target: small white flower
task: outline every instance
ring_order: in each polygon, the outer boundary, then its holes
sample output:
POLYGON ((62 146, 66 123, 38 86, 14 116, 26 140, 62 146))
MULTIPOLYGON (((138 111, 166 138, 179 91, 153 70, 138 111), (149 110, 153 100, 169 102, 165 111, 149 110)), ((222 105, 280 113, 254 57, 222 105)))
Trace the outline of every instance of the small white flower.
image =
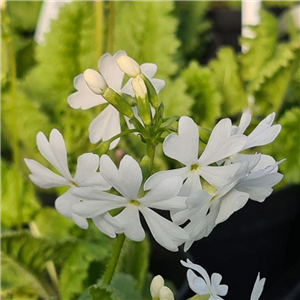
MULTIPOLYGON (((120 114, 110 103, 91 123, 89 127, 89 138, 91 143, 95 144, 101 140, 106 141, 121 132, 120 119, 120 114)), ((125 93, 134 96, 131 84, 131 79, 122 87, 124 75, 117 64, 117 59, 121 56, 127 56, 126 52, 120 51, 113 56, 107 53, 101 57, 98 63, 98 67, 102 77, 108 86, 117 93, 125 93)), ((89 88, 82 74, 74 78, 74 85, 77 91, 68 97, 68 103, 72 108, 85 110, 100 105, 108 102, 99 94, 98 95, 99 81, 96 81, 96 94, 89 88)), ((148 63, 140 65, 141 72, 152 82, 158 93, 164 86, 164 81, 162 80, 151 78, 156 74, 157 67, 155 64, 148 63)), ((110 144, 110 149, 115 148, 119 141, 119 139, 117 139, 110 144)), ((101 89, 105 85, 101 84, 101 89)))
POLYGON ((260 297, 262 293, 266 279, 264 278, 260 279, 260 274, 259 272, 253 288, 251 295, 250 300, 258 300, 260 297))
POLYGON ((169 211, 173 209, 177 209, 181 210, 185 208, 185 202, 186 198, 177 196, 182 184, 181 177, 174 177, 163 181, 158 185, 152 189, 143 197, 138 197, 142 182, 142 172, 137 162, 130 156, 126 155, 121 161, 118 169, 112 161, 107 155, 103 155, 100 159, 100 170, 103 177, 115 190, 119 192, 120 196, 105 192, 95 188, 79 188, 73 191, 74 195, 86 200, 73 206, 73 211, 80 216, 88 218, 93 218, 104 213, 116 208, 124 208, 119 214, 114 217, 122 227, 126 236, 134 241, 140 241, 144 239, 145 233, 140 221, 140 212, 143 216, 155 240, 164 247, 171 251, 178 251, 178 247, 189 238, 186 232, 181 228, 152 210, 151 208, 165 210, 169 211))
POLYGON ((183 180, 186 180, 179 195, 190 196, 193 192, 202 188, 199 176, 203 177, 208 183, 217 188, 225 184, 229 178, 236 172, 240 165, 236 164, 225 166, 210 166, 211 164, 240 151, 244 146, 247 140, 246 136, 240 135, 231 136, 231 129, 232 127, 230 119, 222 119, 213 129, 206 147, 198 159, 199 137, 198 127, 190 117, 181 117, 178 124, 178 134, 171 134, 164 139, 163 150, 166 155, 182 163, 185 167, 173 170, 159 172, 151 176, 146 182, 146 188, 151 188, 157 184, 162 180, 174 176, 181 176, 183 180))
POLYGON ((90 88, 92 92, 98 95, 102 95, 104 91, 107 87, 106 81, 100 73, 96 71, 91 69, 87 69, 83 74, 84 79, 88 86, 90 88))
MULTIPOLYGON (((44 189, 62 186, 68 186, 71 188, 58 198, 55 200, 55 207, 59 213, 68 218, 72 218, 77 225, 85 230, 88 226, 88 223, 86 219, 72 212, 72 206, 75 204, 80 202, 80 199, 73 195, 71 191, 80 187, 87 187, 96 186, 101 189, 106 190, 111 187, 97 171, 99 167, 99 159, 98 155, 91 153, 86 153, 78 157, 76 171, 74 177, 71 176, 68 166, 67 155, 64 139, 57 129, 53 129, 50 134, 49 142, 42 132, 37 133, 37 145, 40 152, 55 168, 61 175, 55 173, 34 160, 30 159, 25 159, 25 162, 31 172, 29 176, 32 181, 38 186, 44 189)), ((115 236, 115 229, 120 227, 114 219, 109 214, 104 214, 100 217, 92 219, 97 227, 102 229, 107 234, 111 236, 115 236)))
POLYGON ((218 300, 224 299, 218 296, 225 296, 228 291, 228 285, 220 284, 222 279, 221 275, 217 273, 213 273, 210 279, 208 274, 204 268, 191 262, 191 261, 187 259, 187 263, 181 260, 182 265, 188 268, 187 275, 188 283, 190 288, 197 294, 201 296, 204 295, 209 295, 208 300, 215 300, 220 299, 218 300), (197 276, 193 270, 200 274, 202 277, 197 276))

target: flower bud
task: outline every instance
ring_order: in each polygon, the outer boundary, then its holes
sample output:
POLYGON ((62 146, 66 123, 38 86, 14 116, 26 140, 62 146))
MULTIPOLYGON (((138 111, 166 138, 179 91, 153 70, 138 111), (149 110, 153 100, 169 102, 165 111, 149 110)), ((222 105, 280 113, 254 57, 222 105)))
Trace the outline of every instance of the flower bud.
POLYGON ((142 78, 141 77, 137 77, 133 79, 131 83, 133 88, 134 94, 135 92, 136 97, 141 97, 139 98, 145 99, 147 93, 147 89, 145 84, 142 78))
POLYGON ((94 70, 90 69, 87 69, 83 74, 84 79, 92 92, 101 96, 107 87, 107 84, 105 80, 102 75, 98 72, 94 70))
POLYGON ((108 149, 109 151, 110 143, 108 141, 104 141, 102 142, 101 142, 97 148, 98 148, 98 155, 100 156, 107 153, 108 149))
POLYGON ((159 299, 162 300, 174 300, 174 295, 173 293, 168 287, 164 286, 160 289, 159 294, 159 299))
POLYGON ((159 293, 161 289, 164 285, 164 280, 162 276, 160 275, 158 275, 154 277, 150 285, 150 289, 151 297, 155 299, 159 299, 159 293))
POLYGON ((141 74, 141 78, 143 79, 147 89, 148 95, 149 100, 151 104, 154 108, 156 108, 160 105, 160 101, 159 101, 157 93, 153 85, 149 79, 143 74, 141 74))
POLYGON ((117 63, 120 69, 126 74, 131 77, 135 77, 141 74, 140 66, 139 65, 136 61, 131 58, 127 56, 123 55, 124 56, 120 56, 117 60, 117 63))

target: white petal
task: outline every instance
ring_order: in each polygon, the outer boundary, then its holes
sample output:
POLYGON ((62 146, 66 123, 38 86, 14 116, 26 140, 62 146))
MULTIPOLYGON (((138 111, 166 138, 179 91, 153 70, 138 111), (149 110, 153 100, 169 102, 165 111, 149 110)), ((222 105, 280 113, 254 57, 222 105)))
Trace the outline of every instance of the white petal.
POLYGON ((201 296, 207 294, 207 285, 204 279, 196 275, 193 271, 189 269, 187 272, 187 278, 189 286, 190 287, 192 291, 201 296))
POLYGON ((136 200, 137 198, 138 192, 142 182, 142 173, 138 163, 129 155, 124 156, 120 163, 118 170, 108 155, 102 155, 100 159, 100 169, 101 173, 105 180, 109 183, 121 194, 129 200, 136 200))
POLYGON ((184 196, 188 197, 189 196, 193 193, 201 189, 202 189, 201 181, 200 180, 199 173, 194 171, 189 171, 188 174, 187 180, 185 181, 179 194, 180 196, 184 196))
POLYGON ((99 156, 95 154, 91 153, 86 153, 78 157, 77 162, 76 172, 74 178, 75 183, 79 186, 81 187, 96 186, 100 188, 100 189, 107 190, 111 188, 111 187, 112 186, 107 183, 99 172, 95 172, 98 170, 99 166, 99 156))
POLYGON ((61 186, 66 186, 70 184, 70 181, 61 176, 56 174, 50 170, 34 160, 30 159, 24 159, 26 164, 32 173, 32 174, 29 175, 30 179, 38 186, 42 188, 49 188, 61 186))
POLYGON ((71 193, 69 189, 68 191, 56 199, 55 203, 55 207, 58 212, 62 215, 68 218, 71 218, 72 216, 72 206, 75 204, 80 202, 80 200, 72 194, 71 193))
POLYGON ((76 172, 74 178, 75 182, 78 184, 88 178, 92 175, 98 170, 99 166, 99 156, 95 154, 91 153, 87 153, 80 155, 77 160, 76 172))
POLYGON ((75 224, 81 228, 83 229, 87 229, 88 227, 88 222, 86 218, 80 216, 73 213, 72 214, 72 218, 75 224))
POLYGON ((247 112, 246 112, 242 114, 238 128, 236 133, 234 134, 243 134, 248 127, 251 121, 251 114, 250 114, 247 112))
POLYGON ((156 91, 156 93, 159 93, 165 86, 165 81, 161 79, 158 79, 154 78, 150 80, 156 91))
POLYGON ((108 213, 106 213, 93 218, 92 219, 93 221, 96 226, 99 230, 112 238, 116 237, 116 231, 118 231, 121 229, 121 225, 117 222, 117 220, 108 213))
POLYGON ((186 197, 181 197, 177 196, 179 197, 174 197, 170 199, 158 201, 154 201, 150 203, 147 204, 147 206, 152 208, 164 210, 171 210, 169 211, 176 210, 181 210, 186 208, 186 197))
POLYGON ((250 299, 253 300, 258 300, 260 297, 262 293, 266 279, 264 278, 260 279, 260 275, 259 272, 253 288, 250 299))
POLYGON ((247 137, 241 135, 237 135, 231 136, 231 127, 232 127, 230 119, 223 119, 217 123, 212 132, 206 147, 203 152, 198 161, 200 165, 208 165, 214 162, 216 162, 236 153, 240 151, 246 143, 247 137))
POLYGON ((187 173, 189 169, 188 167, 183 167, 185 168, 173 169, 174 170, 161 171, 154 174, 147 179, 144 185, 144 189, 147 190, 151 189, 156 186, 165 179, 177 176, 180 176, 182 179, 183 180, 187 178, 187 173))
POLYGON ((178 135, 174 134, 171 134, 165 138, 163 145, 163 150, 166 155, 186 165, 191 165, 197 162, 198 157, 199 137, 199 133, 198 128, 195 122, 190 118, 185 116, 180 118, 178 125, 178 135))
POLYGON ((134 205, 130 205, 127 207, 120 213, 115 217, 118 222, 122 227, 124 231, 124 234, 130 239, 134 241, 142 241, 145 237, 145 232, 141 225, 138 207, 134 205))
POLYGON ((153 63, 145 63, 140 66, 140 67, 143 74, 149 79, 150 79, 154 76, 157 71, 157 65, 153 63))
MULTIPOLYGON (((94 144, 101 140, 105 141, 108 140, 121 132, 120 121, 120 117, 119 113, 112 105, 108 105, 91 123, 89 127, 89 138, 91 143, 94 144)), ((110 144, 110 149, 112 149, 118 144, 119 138, 110 144)))
POLYGON ((174 177, 168 178, 162 181, 156 186, 151 189, 147 194, 147 195, 140 199, 141 202, 145 204, 151 204, 151 203, 169 199, 173 198, 178 195, 179 192, 182 186, 182 178, 178 176, 174 177))
POLYGON ((66 149, 64 140, 61 134, 57 129, 53 129, 50 134, 49 143, 48 141, 43 133, 39 132, 37 135, 37 144, 38 148, 41 153, 66 179, 71 181, 72 179, 68 168, 67 157, 66 149))
POLYGON ((97 106, 101 104, 107 103, 107 102, 101 95, 97 95, 90 90, 85 81, 82 74, 75 77, 74 81, 74 85, 77 90, 78 91, 72 94, 68 97, 68 103, 72 108, 76 109, 80 109, 84 110, 97 106))
POLYGON ((101 215, 113 209, 118 208, 122 206, 120 203, 116 202, 108 201, 104 201, 90 200, 88 201, 84 201, 76 204, 72 206, 72 209, 73 213, 86 218, 93 218, 97 216, 101 215))
POLYGON ((213 187, 218 188, 222 186, 227 183, 228 179, 234 175, 239 168, 241 164, 237 163, 233 164, 224 166, 206 166, 200 167, 199 173, 207 182, 213 186, 213 187))
POLYGON ((199 273, 204 279, 207 285, 208 283, 209 287, 211 284, 209 276, 205 269, 199 265, 192 263, 188 258, 186 262, 182 260, 180 261, 182 265, 199 273))
POLYGON ((104 54, 100 59, 98 63, 98 67, 101 74, 102 74, 110 88, 117 92, 120 92, 124 74, 120 69, 117 64, 117 58, 121 56, 128 55, 123 51, 119 51, 113 56, 112 56, 108 53, 104 54))
POLYGON ((220 283, 222 279, 222 276, 218 273, 213 273, 211 277, 212 286, 212 290, 216 295, 225 296, 227 294, 228 290, 228 286, 223 284, 221 285, 220 283))
POLYGON ((150 209, 146 207, 140 207, 140 211, 141 211, 145 219, 154 238, 158 243, 170 251, 178 251, 178 246, 180 245, 189 238, 188 234, 181 228, 170 221, 162 217, 158 214, 150 209))
POLYGON ((247 143, 244 148, 245 149, 246 149, 257 146, 265 145, 272 142, 276 138, 279 133, 281 129, 281 125, 272 125, 273 122, 275 117, 275 113, 273 113, 269 115, 259 123, 255 129, 249 134, 247 143))
POLYGON ((216 221, 216 224, 223 222, 229 218, 232 214, 242 208, 247 202, 249 198, 249 194, 242 192, 233 189, 221 199, 221 203, 220 210, 217 217, 216 221))

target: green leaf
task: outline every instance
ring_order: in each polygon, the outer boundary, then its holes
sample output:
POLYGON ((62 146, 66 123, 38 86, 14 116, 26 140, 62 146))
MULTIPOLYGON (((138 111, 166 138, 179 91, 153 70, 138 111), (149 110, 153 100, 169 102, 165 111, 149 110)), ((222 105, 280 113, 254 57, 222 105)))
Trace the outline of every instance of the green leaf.
POLYGON ((52 259, 56 251, 55 243, 54 244, 48 240, 35 238, 27 232, 15 232, 11 233, 2 234, 1 241, 1 257, 3 269, 11 269, 13 272, 7 273, 2 271, 2 278, 10 290, 17 292, 26 288, 29 294, 38 295, 43 299, 48 299, 51 294, 54 295, 54 291, 47 281, 46 273, 45 272, 46 262, 52 259), (15 278, 11 276, 15 273, 19 275, 15 278))
POLYGON ((171 1, 163 1, 159 2, 155 1, 116 1, 116 13, 115 36, 114 51, 124 50, 139 63, 151 62, 157 64, 158 68, 157 77, 165 79, 176 72, 178 67, 173 59, 179 46, 179 42, 176 38, 177 20, 171 13, 174 8, 174 3, 171 1))
POLYGON ((222 95, 221 110, 224 115, 230 116, 234 114, 238 113, 243 109, 247 107, 247 99, 245 94, 243 85, 241 79, 239 75, 239 71, 236 57, 232 48, 228 47, 223 47, 218 51, 217 55, 217 59, 210 61, 209 66, 212 71, 212 78, 214 78, 220 95, 222 95))
POLYGON ((140 293, 136 289, 136 281, 131 275, 120 273, 114 275, 113 279, 110 285, 108 286, 103 285, 101 282, 97 284, 90 287, 89 289, 89 293, 91 296, 91 300, 100 300, 98 299, 105 300, 141 300, 143 299, 140 293))
POLYGON ((79 240, 75 242, 72 248, 72 251, 66 259, 62 267, 59 284, 61 294, 63 299, 72 299, 80 294, 87 287, 98 279, 104 271, 106 260, 110 253, 112 244, 110 239, 103 235, 102 234, 102 239, 88 241, 86 240, 79 240), (91 266, 93 262, 93 269, 91 266))
POLYGON ((262 69, 265 64, 273 55, 278 36, 278 23, 276 17, 270 13, 264 10, 261 10, 261 21, 259 25, 251 27, 251 29, 254 33, 255 38, 242 38, 241 41, 242 46, 250 47, 248 51, 240 56, 241 72, 244 81, 249 81, 254 80, 260 73, 262 69))
POLYGON ((192 113, 192 116, 196 123, 200 124, 203 126, 212 126, 215 122, 216 118, 220 117, 220 105, 221 97, 217 90, 216 84, 213 78, 212 72, 209 68, 205 67, 201 67, 196 61, 192 61, 189 65, 187 69, 183 70, 181 74, 186 84, 187 88, 187 94, 194 98, 194 103, 191 109, 192 113))
POLYGON ((34 189, 32 185, 24 178, 22 173, 13 166, 9 165, 3 160, 1 160, 1 172, 2 176, 1 181, 1 225, 7 228, 10 228, 18 226, 20 227, 23 224, 29 223, 33 218, 36 213, 40 210, 40 204, 37 198, 36 198, 34 189))

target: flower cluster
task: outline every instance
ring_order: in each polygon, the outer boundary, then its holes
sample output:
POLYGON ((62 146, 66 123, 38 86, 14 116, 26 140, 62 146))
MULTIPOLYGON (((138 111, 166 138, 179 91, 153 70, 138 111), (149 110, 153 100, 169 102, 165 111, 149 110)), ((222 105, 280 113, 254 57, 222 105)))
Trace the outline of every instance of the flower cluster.
MULTIPOLYGON (((145 237, 145 232, 140 219, 142 215, 154 238, 159 244, 171 251, 178 251, 178 247, 183 244, 186 252, 194 242, 208 236, 214 228, 244 206, 249 199, 260 202, 264 201, 272 192, 272 187, 284 177, 278 171, 278 163, 270 156, 259 153, 247 154, 242 151, 268 144, 275 140, 281 129, 281 125, 273 125, 275 113, 271 114, 261 121, 249 135, 244 134, 251 121, 251 115, 247 112, 243 113, 238 126, 233 125, 230 119, 226 118, 219 121, 212 130, 207 142, 200 141, 198 125, 188 116, 163 118, 163 105, 158 98, 158 94, 164 86, 163 80, 153 78, 157 69, 156 65, 149 63, 139 65, 122 50, 113 55, 104 54, 99 61, 99 72, 89 69, 75 78, 74 85, 77 91, 68 97, 68 103, 72 108, 84 110, 99 105, 104 105, 104 109, 91 123, 89 129, 90 142, 105 145, 99 156, 93 153, 85 153, 78 157, 76 172, 73 177, 69 171, 66 147, 63 137, 57 129, 52 130, 48 141, 44 134, 39 132, 37 136, 37 145, 40 152, 56 170, 60 175, 31 159, 24 159, 31 172, 30 177, 35 184, 42 188, 65 186, 70 188, 56 200, 55 205, 59 213, 68 218, 72 218, 77 225, 85 230, 88 226, 88 219, 91 219, 100 231, 113 238, 122 233, 133 241, 142 241, 145 237), (106 152, 116 147, 121 136, 133 133, 138 134, 146 145, 146 153, 140 164, 132 156, 126 155, 116 164, 106 152), (163 153, 180 164, 178 169, 160 171, 152 174, 156 146, 162 142, 163 153), (128 129, 121 131, 120 116, 125 118, 128 129), (156 210, 168 211, 169 218, 161 216, 156 210), (129 80, 123 85, 124 75, 129 76, 129 80), (172 124, 178 121, 177 127, 172 124)), ((181 264, 200 273, 203 279, 196 276, 192 270, 187 271, 191 289, 198 294, 204 293, 210 295, 210 299, 219 299, 227 293, 227 286, 220 284, 221 278, 220 274, 213 274, 211 280, 204 269, 189 262, 181 264)))

